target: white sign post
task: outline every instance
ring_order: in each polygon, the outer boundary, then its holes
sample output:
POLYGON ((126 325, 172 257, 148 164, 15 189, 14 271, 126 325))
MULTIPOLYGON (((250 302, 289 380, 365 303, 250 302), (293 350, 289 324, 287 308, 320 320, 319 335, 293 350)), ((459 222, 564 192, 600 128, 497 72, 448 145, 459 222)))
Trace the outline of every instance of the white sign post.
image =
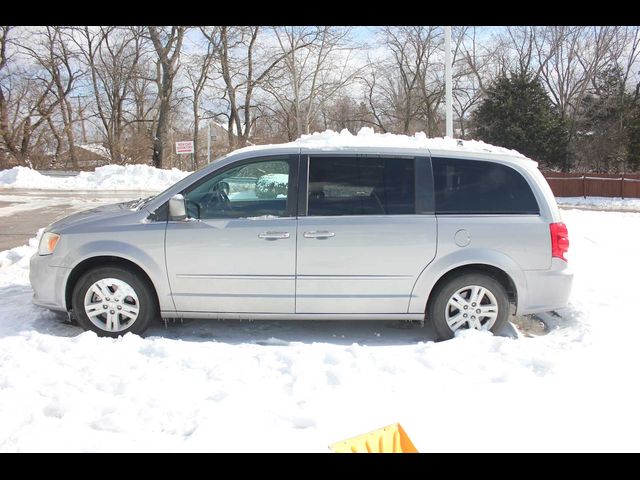
POLYGON ((176 154, 193 154, 194 152, 194 142, 192 141, 179 141, 181 142, 176 142, 176 154))

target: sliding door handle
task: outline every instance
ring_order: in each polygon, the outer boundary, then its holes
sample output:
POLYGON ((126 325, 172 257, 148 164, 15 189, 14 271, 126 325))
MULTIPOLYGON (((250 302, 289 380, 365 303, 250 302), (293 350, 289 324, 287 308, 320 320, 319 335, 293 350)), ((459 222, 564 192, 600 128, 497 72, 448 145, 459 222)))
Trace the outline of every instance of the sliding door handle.
POLYGON ((258 235, 259 238, 269 240, 285 239, 290 237, 290 233, 288 232, 266 231, 268 232, 263 232, 259 234, 258 235))
POLYGON ((323 239, 330 238, 335 236, 335 232, 323 231, 308 231, 303 233, 304 238, 312 238, 323 239))

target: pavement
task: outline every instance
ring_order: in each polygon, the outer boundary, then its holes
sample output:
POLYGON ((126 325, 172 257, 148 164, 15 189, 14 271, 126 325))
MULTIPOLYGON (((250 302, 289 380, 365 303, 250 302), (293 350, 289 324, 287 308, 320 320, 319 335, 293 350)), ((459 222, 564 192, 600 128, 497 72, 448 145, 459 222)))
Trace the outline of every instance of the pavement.
POLYGON ((38 230, 61 218, 76 212, 108 204, 126 201, 148 196, 154 192, 111 192, 107 193, 90 191, 43 191, 12 189, 0 189, 0 251, 9 249, 26 244, 30 238, 34 237, 38 230))

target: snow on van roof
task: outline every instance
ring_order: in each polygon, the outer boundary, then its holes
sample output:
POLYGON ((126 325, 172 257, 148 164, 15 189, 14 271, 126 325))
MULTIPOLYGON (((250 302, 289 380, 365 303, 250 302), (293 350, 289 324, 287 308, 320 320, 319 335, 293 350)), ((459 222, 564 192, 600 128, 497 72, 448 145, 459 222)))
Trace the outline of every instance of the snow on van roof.
POLYGON ((417 132, 413 136, 389 133, 375 133, 372 127, 362 127, 355 136, 345 128, 340 133, 331 130, 302 136, 292 143, 300 146, 317 148, 328 147, 355 146, 390 147, 413 148, 419 149, 423 148, 445 150, 456 150, 505 154, 527 158, 516 151, 474 140, 458 140, 450 137, 428 138, 424 132, 417 132))
MULTIPOLYGON (((330 130, 304 135, 292 142, 278 145, 268 145, 271 147, 297 146, 301 148, 332 149, 355 147, 382 147, 422 149, 501 154, 531 160, 517 151, 475 140, 460 140, 449 137, 428 138, 424 132, 416 132, 413 136, 389 133, 375 133, 372 127, 362 127, 355 136, 345 128, 340 132, 330 130)), ((241 150, 257 150, 268 146, 267 145, 256 145, 241 150)))

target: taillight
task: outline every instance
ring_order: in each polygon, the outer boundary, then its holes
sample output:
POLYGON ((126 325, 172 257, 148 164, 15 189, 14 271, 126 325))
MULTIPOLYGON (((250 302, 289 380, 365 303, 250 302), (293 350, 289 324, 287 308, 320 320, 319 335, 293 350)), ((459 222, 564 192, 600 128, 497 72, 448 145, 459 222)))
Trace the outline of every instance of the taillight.
POLYGON ((550 223, 551 242, 552 248, 552 257, 556 257, 561 259, 567 261, 565 254, 568 250, 569 246, 569 240, 567 227, 563 222, 550 223))

